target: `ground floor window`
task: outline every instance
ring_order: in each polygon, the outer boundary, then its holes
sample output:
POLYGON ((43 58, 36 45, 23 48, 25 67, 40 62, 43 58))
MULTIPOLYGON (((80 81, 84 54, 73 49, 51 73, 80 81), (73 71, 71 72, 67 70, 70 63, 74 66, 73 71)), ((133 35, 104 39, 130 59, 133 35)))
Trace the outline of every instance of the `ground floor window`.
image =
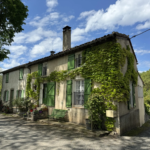
POLYGON ((74 105, 83 105, 84 103, 84 80, 76 80, 75 82, 75 86, 74 99, 74 105))
POLYGON ((9 91, 7 89, 4 93, 4 101, 8 101, 9 93, 9 91))

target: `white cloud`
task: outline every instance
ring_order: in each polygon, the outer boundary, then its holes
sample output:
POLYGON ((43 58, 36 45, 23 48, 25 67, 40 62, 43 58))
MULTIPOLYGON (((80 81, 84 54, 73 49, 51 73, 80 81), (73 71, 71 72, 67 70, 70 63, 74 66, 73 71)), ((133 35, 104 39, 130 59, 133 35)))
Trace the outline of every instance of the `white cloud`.
POLYGON ((82 12, 77 20, 80 20, 86 17, 90 17, 90 16, 95 14, 97 12, 94 10, 90 10, 92 11, 88 11, 82 12))
POLYGON ((65 16, 63 19, 64 22, 68 22, 74 18, 76 17, 72 15, 71 15, 68 17, 65 16))
POLYGON ((35 17, 31 22, 30 20, 29 25, 37 27, 44 27, 51 24, 55 24, 53 22, 59 18, 60 17, 58 12, 52 12, 54 13, 49 13, 51 14, 47 15, 41 19, 37 19, 37 17, 35 17))
POLYGON ((150 28, 150 19, 148 22, 147 20, 144 24, 140 24, 136 26, 136 29, 140 30, 141 29, 150 28))
POLYGON ((2 63, 3 67, 2 69, 4 72, 4 70, 12 68, 20 65, 20 63, 19 63, 14 59, 10 60, 8 60, 7 63, 2 62, 4 63, 2 63))
POLYGON ((46 0, 46 4, 48 8, 47 12, 48 11, 49 12, 53 10, 53 8, 57 6, 58 5, 58 1, 56 0, 46 0))
POLYGON ((140 73, 145 72, 147 71, 138 71, 140 73))
POLYGON ((40 27, 30 32, 25 33, 21 33, 17 34, 16 35, 14 39, 14 43, 20 44, 21 43, 33 43, 43 39, 43 38, 52 37, 56 37, 57 35, 58 34, 54 31, 48 30, 44 30, 44 29, 40 27))
POLYGON ((145 54, 149 54, 150 52, 150 50, 138 50, 136 49, 134 50, 136 54, 141 54, 141 55, 145 54))
POLYGON ((85 26, 85 30, 86 32, 93 31, 100 29, 107 30, 113 30, 119 26, 130 26, 136 24, 134 23, 143 22, 150 20, 150 15, 149 17, 150 11, 150 1, 148 0, 136 0, 136 2, 135 4, 135 0, 125 1, 127 0, 117 0, 115 4, 109 6, 105 11, 103 10, 104 9, 93 12, 95 11, 89 11, 83 12, 81 13, 79 18, 81 19, 85 17, 87 17, 85 26))
POLYGON ((46 53, 51 51, 52 50, 57 51, 62 50, 62 42, 61 38, 57 37, 58 38, 48 38, 39 43, 40 44, 34 45, 34 46, 31 51, 30 54, 31 57, 36 57, 37 55, 41 55, 39 56, 46 54, 46 53))
POLYGON ((39 20, 41 17, 40 16, 36 16, 33 20, 39 20))
POLYGON ((8 57, 12 57, 11 56, 15 58, 16 58, 25 53, 27 49, 27 47, 22 45, 17 45, 19 46, 13 45, 11 46, 5 46, 6 49, 9 49, 11 54, 8 55, 8 57))

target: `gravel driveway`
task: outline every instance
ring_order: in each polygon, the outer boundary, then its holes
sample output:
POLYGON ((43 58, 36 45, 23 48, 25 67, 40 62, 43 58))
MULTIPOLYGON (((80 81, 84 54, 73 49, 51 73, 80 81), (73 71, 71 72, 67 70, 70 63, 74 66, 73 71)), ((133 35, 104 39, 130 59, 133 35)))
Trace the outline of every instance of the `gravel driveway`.
POLYGON ((31 121, 26 121, 15 118, 10 118, 0 115, 0 150, 22 150, 26 149, 27 150, 70 150, 74 149, 81 150, 79 149, 90 150, 96 150, 94 149, 101 150, 134 150, 132 149, 139 150, 150 150, 150 130, 148 135, 144 135, 141 137, 126 137, 128 136, 120 137, 111 136, 101 137, 88 137, 88 135, 84 135, 76 131, 72 131, 55 127, 40 124, 34 123, 29 122, 31 121))

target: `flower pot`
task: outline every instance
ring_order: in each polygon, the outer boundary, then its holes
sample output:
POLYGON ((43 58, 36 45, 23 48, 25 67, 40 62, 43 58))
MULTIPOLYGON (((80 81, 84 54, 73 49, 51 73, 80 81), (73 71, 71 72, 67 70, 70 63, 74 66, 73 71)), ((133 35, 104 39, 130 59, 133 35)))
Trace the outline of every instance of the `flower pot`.
POLYGON ((33 109, 31 109, 30 112, 33 112, 33 109))

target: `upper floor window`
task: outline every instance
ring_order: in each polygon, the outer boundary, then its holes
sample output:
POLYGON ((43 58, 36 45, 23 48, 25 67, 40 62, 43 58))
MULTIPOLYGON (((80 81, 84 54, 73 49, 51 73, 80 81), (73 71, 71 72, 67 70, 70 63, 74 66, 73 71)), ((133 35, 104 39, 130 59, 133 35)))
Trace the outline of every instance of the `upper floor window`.
POLYGON ((43 63, 42 71, 42 75, 45 76, 47 75, 47 63, 43 63))
POLYGON ((47 74, 47 63, 42 63, 38 65, 38 72, 40 76, 46 76, 47 74))
POLYGON ((128 104, 128 109, 132 108, 136 106, 135 97, 135 89, 134 85, 132 81, 129 82, 130 94, 130 98, 128 104))
POLYGON ((19 71, 19 79, 22 80, 23 79, 24 69, 22 67, 19 71))
POLYGON ((76 68, 81 66, 82 61, 82 57, 81 53, 77 53, 75 56, 75 63, 76 61, 75 66, 76 68))
POLYGON ((6 83, 10 82, 9 81, 9 73, 7 73, 6 76, 6 83))

